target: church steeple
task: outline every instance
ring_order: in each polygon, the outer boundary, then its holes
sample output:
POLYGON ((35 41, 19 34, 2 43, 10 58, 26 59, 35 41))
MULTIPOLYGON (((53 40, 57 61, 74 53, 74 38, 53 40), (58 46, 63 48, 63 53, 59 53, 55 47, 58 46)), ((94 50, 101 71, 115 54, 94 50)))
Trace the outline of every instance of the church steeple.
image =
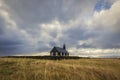
POLYGON ((64 43, 63 48, 64 49, 66 50, 66 45, 64 43))

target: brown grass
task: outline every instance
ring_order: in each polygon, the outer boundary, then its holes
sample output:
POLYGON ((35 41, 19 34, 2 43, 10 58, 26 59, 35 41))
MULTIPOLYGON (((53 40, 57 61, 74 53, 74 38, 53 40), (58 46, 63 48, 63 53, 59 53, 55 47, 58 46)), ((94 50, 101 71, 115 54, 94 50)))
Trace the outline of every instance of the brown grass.
POLYGON ((120 72, 120 59, 87 59, 69 60, 45 60, 35 59, 17 58, 0 58, 0 80, 120 80, 120 76, 119 78, 120 72))

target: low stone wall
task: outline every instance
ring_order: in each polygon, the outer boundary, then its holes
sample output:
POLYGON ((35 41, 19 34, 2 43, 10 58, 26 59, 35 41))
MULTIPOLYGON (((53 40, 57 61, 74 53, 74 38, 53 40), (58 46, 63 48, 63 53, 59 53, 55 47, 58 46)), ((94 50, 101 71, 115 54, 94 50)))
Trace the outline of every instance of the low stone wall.
POLYGON ((83 57, 73 56, 6 56, 2 58, 27 58, 38 59, 42 59, 51 60, 55 60, 68 59, 81 59, 83 57))

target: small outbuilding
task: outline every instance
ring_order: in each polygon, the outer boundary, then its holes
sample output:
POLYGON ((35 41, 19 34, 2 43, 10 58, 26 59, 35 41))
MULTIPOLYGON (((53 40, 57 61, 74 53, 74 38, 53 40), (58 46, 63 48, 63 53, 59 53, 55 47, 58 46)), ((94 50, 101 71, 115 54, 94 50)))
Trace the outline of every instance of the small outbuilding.
POLYGON ((69 53, 66 49, 66 45, 64 43, 63 48, 57 47, 53 47, 53 48, 50 52, 50 56, 69 56, 69 53))

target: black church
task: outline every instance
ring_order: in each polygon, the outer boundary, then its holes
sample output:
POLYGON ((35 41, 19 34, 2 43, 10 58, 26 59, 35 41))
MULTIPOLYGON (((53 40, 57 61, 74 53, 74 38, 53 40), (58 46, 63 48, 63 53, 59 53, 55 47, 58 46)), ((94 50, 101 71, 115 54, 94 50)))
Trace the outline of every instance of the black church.
POLYGON ((53 48, 50 52, 50 56, 69 56, 69 53, 66 49, 66 45, 64 43, 63 48, 59 47, 53 47, 53 48))

